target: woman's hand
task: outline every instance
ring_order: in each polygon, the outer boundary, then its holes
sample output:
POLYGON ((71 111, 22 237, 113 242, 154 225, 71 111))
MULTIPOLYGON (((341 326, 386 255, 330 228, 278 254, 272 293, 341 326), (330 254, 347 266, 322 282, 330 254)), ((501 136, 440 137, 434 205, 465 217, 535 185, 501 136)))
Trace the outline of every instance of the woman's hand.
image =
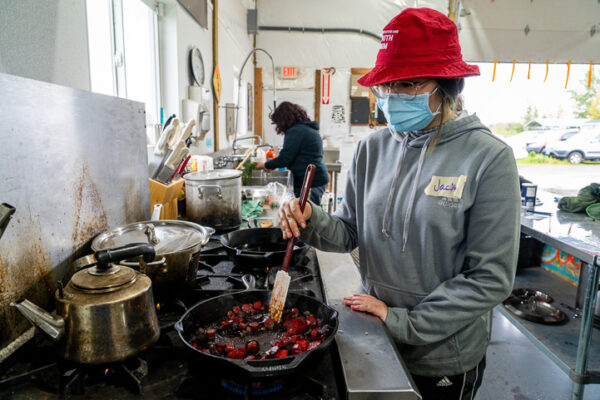
POLYGON ((262 170, 265 169, 265 164, 262 162, 257 162, 255 168, 256 169, 262 170))
POLYGON ((343 299, 346 306, 350 306, 352 310, 366 312, 374 315, 381 319, 385 323, 388 311, 387 305, 383 302, 375 297, 370 295, 357 293, 343 299))
POLYGON ((292 238, 292 235, 297 238, 301 237, 299 227, 304 228, 306 227, 306 222, 312 217, 312 207, 308 201, 305 205, 304 212, 300 212, 300 206, 298 198, 294 198, 284 202, 279 209, 278 214, 279 224, 283 234, 283 239, 288 239, 292 238))

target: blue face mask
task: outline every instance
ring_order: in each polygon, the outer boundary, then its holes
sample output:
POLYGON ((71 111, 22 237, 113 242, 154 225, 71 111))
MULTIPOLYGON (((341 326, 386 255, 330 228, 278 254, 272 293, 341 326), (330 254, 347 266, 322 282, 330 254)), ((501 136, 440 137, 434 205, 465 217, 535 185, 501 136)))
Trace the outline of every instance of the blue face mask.
POLYGON ((439 108, 434 114, 429 107, 429 97, 438 89, 436 88, 430 93, 426 93, 415 96, 411 96, 406 94, 399 94, 389 93, 386 97, 377 99, 377 103, 383 112, 385 116, 389 126, 394 128, 398 132, 403 132, 420 130, 424 128, 439 114, 439 108))

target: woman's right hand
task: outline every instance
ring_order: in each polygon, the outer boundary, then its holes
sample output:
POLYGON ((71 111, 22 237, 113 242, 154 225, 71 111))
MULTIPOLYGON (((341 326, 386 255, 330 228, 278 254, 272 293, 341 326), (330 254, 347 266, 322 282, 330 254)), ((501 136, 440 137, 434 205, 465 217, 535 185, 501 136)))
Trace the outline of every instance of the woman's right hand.
POLYGON ((306 202, 303 214, 300 210, 299 200, 296 198, 284 202, 279 209, 278 214, 279 224, 283 234, 283 239, 291 239, 292 235, 297 238, 301 237, 299 227, 304 228, 306 227, 306 222, 312 217, 312 207, 310 203, 306 202))

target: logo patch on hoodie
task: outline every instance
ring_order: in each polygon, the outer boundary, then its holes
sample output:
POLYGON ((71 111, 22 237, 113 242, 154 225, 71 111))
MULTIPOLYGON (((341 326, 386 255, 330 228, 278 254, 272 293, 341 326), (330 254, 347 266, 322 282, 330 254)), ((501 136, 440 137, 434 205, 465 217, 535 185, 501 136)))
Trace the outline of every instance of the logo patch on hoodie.
POLYGON ((442 197, 457 199, 461 199, 467 177, 464 174, 457 177, 452 177, 432 176, 431 180, 427 187, 425 188, 424 193, 429 196, 442 197))

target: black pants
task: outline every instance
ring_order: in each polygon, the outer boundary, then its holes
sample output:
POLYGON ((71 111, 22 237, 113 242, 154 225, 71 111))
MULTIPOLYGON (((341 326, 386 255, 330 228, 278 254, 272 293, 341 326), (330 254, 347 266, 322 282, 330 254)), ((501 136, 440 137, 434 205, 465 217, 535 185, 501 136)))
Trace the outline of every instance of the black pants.
POLYGON ((424 400, 473 400, 477 391, 481 385, 483 374, 486 365, 485 356, 480 363, 473 369, 462 374, 442 377, 434 377, 415 375, 411 375, 424 400))

